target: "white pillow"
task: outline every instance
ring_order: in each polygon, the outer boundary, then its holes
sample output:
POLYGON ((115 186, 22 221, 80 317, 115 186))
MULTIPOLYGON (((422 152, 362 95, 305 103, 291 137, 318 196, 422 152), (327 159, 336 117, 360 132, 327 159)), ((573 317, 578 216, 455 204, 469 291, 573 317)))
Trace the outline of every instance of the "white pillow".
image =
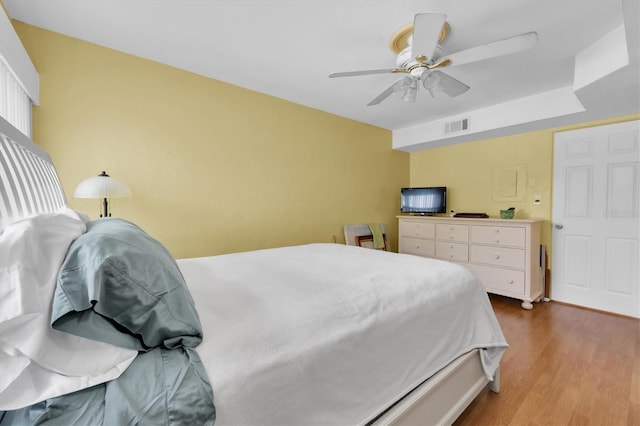
POLYGON ((58 213, 34 216, 14 223, 0 233, 0 410, 12 410, 33 404, 42 400, 78 390, 116 378, 124 371, 137 355, 135 351, 72 335, 52 329, 50 325, 52 299, 54 294, 58 271, 71 243, 86 230, 86 225, 77 213, 67 207, 58 213))

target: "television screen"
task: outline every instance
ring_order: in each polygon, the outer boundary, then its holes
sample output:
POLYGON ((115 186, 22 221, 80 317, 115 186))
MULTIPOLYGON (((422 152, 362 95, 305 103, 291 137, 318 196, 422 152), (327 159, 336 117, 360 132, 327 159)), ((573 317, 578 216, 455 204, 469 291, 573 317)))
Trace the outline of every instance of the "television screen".
POLYGON ((446 213, 446 187, 418 187, 414 188, 401 188, 401 213, 431 214, 446 213))

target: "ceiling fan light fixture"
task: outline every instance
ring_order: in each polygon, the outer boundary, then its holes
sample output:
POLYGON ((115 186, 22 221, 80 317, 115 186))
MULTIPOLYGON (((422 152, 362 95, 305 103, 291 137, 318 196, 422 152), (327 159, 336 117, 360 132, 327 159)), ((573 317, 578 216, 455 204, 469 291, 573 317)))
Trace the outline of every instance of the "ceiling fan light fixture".
POLYGON ((427 76, 422 78, 423 87, 430 92, 433 97, 433 92, 438 90, 442 90, 439 73, 430 72, 427 76))
POLYGON ((394 88, 393 92, 397 95, 402 98, 406 93, 408 91, 408 87, 403 85, 395 85, 394 88))
POLYGON ((414 103, 416 102, 417 94, 417 81, 412 79, 411 83, 408 88, 406 92, 402 95, 401 99, 406 102, 410 103, 414 103))
POLYGON ((417 90, 409 90, 401 99, 406 102, 409 103, 415 103, 417 98, 417 90))
POLYGON ((393 88, 393 92, 399 96, 400 98, 404 97, 409 90, 412 82, 412 79, 409 77, 404 77, 403 79, 399 80, 394 84, 393 88))

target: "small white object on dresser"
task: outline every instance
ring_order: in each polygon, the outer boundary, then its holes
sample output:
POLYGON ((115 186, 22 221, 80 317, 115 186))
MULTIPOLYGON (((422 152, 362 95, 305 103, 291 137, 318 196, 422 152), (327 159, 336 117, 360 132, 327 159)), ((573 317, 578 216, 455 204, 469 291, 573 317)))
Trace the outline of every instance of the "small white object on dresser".
POLYGON ((483 284, 487 292, 520 299, 524 309, 533 309, 532 302, 539 302, 543 296, 543 272, 540 265, 540 221, 531 220, 439 217, 429 216, 398 216, 399 224, 399 252, 452 261, 463 265, 473 272, 483 284))

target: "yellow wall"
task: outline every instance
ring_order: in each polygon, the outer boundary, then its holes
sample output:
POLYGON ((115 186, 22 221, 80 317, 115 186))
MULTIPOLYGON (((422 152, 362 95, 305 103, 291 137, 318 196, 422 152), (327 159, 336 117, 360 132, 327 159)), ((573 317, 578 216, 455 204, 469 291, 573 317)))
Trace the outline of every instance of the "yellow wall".
POLYGON ((51 154, 72 207, 96 217, 99 213, 99 201, 73 199, 73 190, 80 181, 103 170, 131 186, 134 198, 112 200, 113 214, 134 221, 165 244, 176 257, 189 257, 313 242, 343 242, 342 225, 348 223, 382 222, 389 226, 392 246, 396 247, 399 188, 409 184, 409 154, 391 150, 391 132, 217 81, 14 21, 14 26, 41 77, 40 106, 34 108, 34 140, 51 154))
POLYGON ((502 137, 431 149, 410 154, 410 186, 429 186, 442 185, 448 187, 448 209, 453 209, 459 212, 486 212, 492 217, 499 217, 499 210, 510 207, 516 207, 516 218, 542 220, 542 243, 546 245, 549 251, 549 262, 551 258, 551 235, 553 168, 553 142, 554 132, 640 119, 640 113, 612 119, 502 137), (492 201, 492 171, 496 168, 507 168, 526 165, 528 178, 525 199, 521 201, 492 201), (535 195, 541 196, 541 203, 537 206, 533 202, 535 195))

